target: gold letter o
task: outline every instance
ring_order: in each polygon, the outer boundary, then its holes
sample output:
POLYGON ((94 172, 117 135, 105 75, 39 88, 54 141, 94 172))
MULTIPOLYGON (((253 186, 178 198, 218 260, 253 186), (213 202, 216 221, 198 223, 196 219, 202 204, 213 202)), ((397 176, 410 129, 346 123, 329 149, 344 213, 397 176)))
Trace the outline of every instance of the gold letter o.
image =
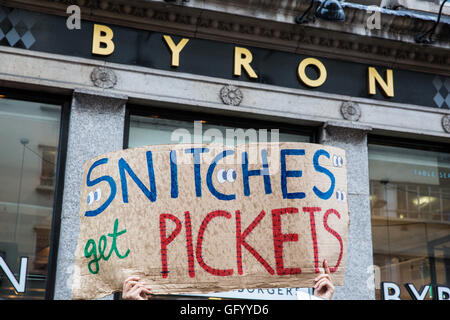
POLYGON ((298 75, 302 82, 306 85, 310 87, 318 87, 322 85, 326 80, 327 76, 327 72, 325 66, 318 59, 312 58, 306 58, 299 63, 298 70, 298 75), (308 65, 313 65, 317 67, 319 71, 319 77, 315 80, 310 79, 307 75, 306 76, 305 70, 308 65))

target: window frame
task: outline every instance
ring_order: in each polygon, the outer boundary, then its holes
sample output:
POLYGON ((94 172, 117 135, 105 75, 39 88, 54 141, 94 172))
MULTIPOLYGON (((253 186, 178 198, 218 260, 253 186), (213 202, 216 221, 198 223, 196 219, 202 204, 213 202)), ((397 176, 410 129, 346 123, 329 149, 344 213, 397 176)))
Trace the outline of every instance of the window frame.
POLYGON ((62 205, 64 186, 65 168, 68 143, 68 134, 72 96, 68 94, 67 95, 14 88, 4 86, 0 86, 0 94, 5 95, 4 99, 18 100, 39 103, 53 104, 61 107, 59 137, 57 161, 55 179, 55 187, 53 205, 53 210, 50 237, 50 247, 48 263, 48 270, 46 279, 44 300, 53 300, 55 291, 57 263, 61 220, 62 205))
POLYGON ((417 140, 410 138, 402 138, 390 136, 378 135, 372 134, 368 134, 367 145, 372 144, 382 145, 387 146, 408 148, 413 149, 427 151, 433 151, 438 152, 449 153, 448 150, 450 150, 450 143, 442 142, 421 140, 417 140))
POLYGON ((318 143, 319 131, 319 127, 315 126, 301 125, 279 121, 275 118, 274 120, 266 120, 256 119, 258 115, 242 117, 236 115, 220 114, 210 112, 187 110, 180 108, 167 108, 148 106, 133 104, 127 104, 126 108, 123 141, 123 149, 128 149, 129 145, 129 136, 131 116, 144 116, 158 115, 165 119, 188 121, 205 120, 210 124, 214 124, 246 129, 251 128, 255 128, 260 129, 264 128, 269 129, 274 129, 278 128, 281 132, 285 133, 302 135, 311 137, 307 143, 318 143))
MULTIPOLYGON (((399 137, 379 135, 373 134, 369 134, 367 140, 367 146, 369 147, 370 144, 375 145, 390 146, 394 147, 407 148, 416 150, 427 151, 440 152, 450 154, 450 143, 446 142, 442 142, 421 140, 417 140, 410 138, 399 137)), ((435 256, 428 256, 430 263, 430 269, 434 270, 434 272, 430 272, 430 281, 431 285, 439 285, 436 280, 435 256)), ((436 240, 427 243, 428 254, 430 254, 430 243, 436 242, 436 240)), ((369 169, 369 181, 370 179, 370 167, 369 169)), ((370 217, 372 218, 372 208, 370 217)), ((372 240, 373 243, 373 237, 372 240)))

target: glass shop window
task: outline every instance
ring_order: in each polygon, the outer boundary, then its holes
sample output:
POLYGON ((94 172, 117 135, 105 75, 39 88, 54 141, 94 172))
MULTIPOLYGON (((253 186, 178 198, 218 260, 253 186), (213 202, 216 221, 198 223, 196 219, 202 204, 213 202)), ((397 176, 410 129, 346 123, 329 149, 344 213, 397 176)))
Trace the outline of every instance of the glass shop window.
MULTIPOLYGON (((450 153, 430 151, 373 144, 369 144, 370 195, 374 259, 374 264, 379 267, 381 281, 393 282, 399 286, 401 290, 400 299, 412 299, 404 285, 411 282, 419 293, 423 285, 434 285, 450 286, 450 153)), ((434 292, 430 289, 426 295, 426 299, 432 299, 434 292)), ((380 292, 378 288, 376 297, 380 300, 380 292)))
POLYGON ((2 97, 0 101, 0 260, 0 299, 44 299, 49 260, 50 238, 55 188, 55 176, 59 139, 61 106, 9 99, 2 97))
POLYGON ((262 139, 266 142, 276 141, 285 142, 311 142, 311 136, 307 134, 292 133, 281 130, 275 127, 267 128, 250 127, 252 123, 235 123, 235 126, 229 124, 225 125, 217 121, 209 120, 179 120, 164 118, 158 115, 146 116, 130 115, 130 123, 128 147, 131 148, 140 146, 162 144, 193 143, 217 143, 232 146, 244 143, 253 142, 258 142, 262 139), (271 130, 275 129, 279 131, 271 130))
MULTIPOLYGON (((230 120, 214 119, 194 120, 184 119, 180 120, 180 116, 175 119, 157 114, 147 116, 130 115, 128 146, 130 148, 149 145, 187 143, 216 143, 224 145, 231 146, 252 142, 312 142, 312 131, 308 129, 302 130, 297 128, 296 130, 278 125, 257 122, 250 120, 247 121, 239 119, 238 121, 230 120)), ((243 294, 236 296, 234 292, 228 292, 211 295, 205 294, 189 295, 189 299, 228 298, 226 299, 241 298, 243 294)), ((251 299, 253 291, 256 297, 256 290, 251 290, 244 298, 251 299)), ((312 291, 308 288, 299 288, 298 290, 312 294, 312 291)), ((162 295, 160 296, 154 296, 154 299, 166 299, 168 296, 162 295)), ((177 299, 177 295, 171 295, 171 299, 177 299)))

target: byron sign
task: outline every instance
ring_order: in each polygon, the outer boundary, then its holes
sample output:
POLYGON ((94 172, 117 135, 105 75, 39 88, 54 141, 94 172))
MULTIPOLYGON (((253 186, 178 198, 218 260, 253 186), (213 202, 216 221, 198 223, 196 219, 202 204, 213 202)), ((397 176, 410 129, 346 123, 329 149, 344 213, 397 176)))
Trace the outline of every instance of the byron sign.
POLYGON ((342 285, 344 280, 349 218, 347 199, 347 179, 345 151, 339 148, 305 143, 254 143, 233 147, 201 144, 157 145, 117 151, 94 158, 85 163, 80 204, 80 230, 75 259, 76 265, 73 281, 73 299, 97 298, 121 290, 124 279, 134 274, 152 286, 152 292, 156 294, 175 293, 204 293, 239 289, 312 287, 317 273, 323 272, 321 262, 327 258, 335 285, 342 285))
MULTIPOLYGON (((315 51, 312 55, 286 51, 281 47, 275 50, 255 46, 232 40, 228 42, 204 39, 199 37, 170 34, 162 29, 158 32, 109 24, 107 25, 85 20, 80 22, 80 29, 68 28, 66 24, 67 17, 40 13, 14 8, 0 6, 0 15, 6 22, 0 25, 0 34, 16 34, 18 37, 5 37, 0 43, 0 47, 3 45, 68 56, 73 56, 126 65, 135 65, 148 68, 145 73, 155 69, 211 77, 224 80, 232 80, 333 94, 415 105, 446 109, 450 108, 447 97, 448 91, 445 84, 450 80, 446 76, 396 68, 395 64, 380 66, 317 56, 315 51), (25 31, 21 28, 15 29, 18 25, 27 27, 25 31)), ((153 87, 149 85, 148 92, 152 93, 153 87)))

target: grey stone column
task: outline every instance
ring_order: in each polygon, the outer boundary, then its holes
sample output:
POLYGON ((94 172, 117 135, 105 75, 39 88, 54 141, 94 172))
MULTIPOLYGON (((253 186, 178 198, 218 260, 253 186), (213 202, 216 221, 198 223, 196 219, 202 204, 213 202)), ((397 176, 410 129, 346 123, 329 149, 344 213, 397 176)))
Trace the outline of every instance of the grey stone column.
POLYGON ((339 147, 346 150, 348 179, 348 198, 350 217, 350 226, 348 242, 348 252, 347 256, 345 280, 344 286, 337 287, 333 299, 362 300, 375 299, 375 295, 374 288, 368 285, 368 281, 371 275, 368 271, 368 267, 373 265, 373 256, 370 203, 369 196, 369 181, 368 158, 367 134, 372 128, 347 121, 337 122, 326 122, 321 131, 320 143, 327 145, 339 147))
POLYGON ((57 264, 55 291, 55 299, 72 299, 71 285, 74 268, 74 254, 78 238, 79 228, 79 205, 84 162, 98 155, 122 149, 124 129, 126 96, 108 94, 104 91, 74 90, 70 118, 68 140, 67 157, 66 162, 60 234, 57 264))

